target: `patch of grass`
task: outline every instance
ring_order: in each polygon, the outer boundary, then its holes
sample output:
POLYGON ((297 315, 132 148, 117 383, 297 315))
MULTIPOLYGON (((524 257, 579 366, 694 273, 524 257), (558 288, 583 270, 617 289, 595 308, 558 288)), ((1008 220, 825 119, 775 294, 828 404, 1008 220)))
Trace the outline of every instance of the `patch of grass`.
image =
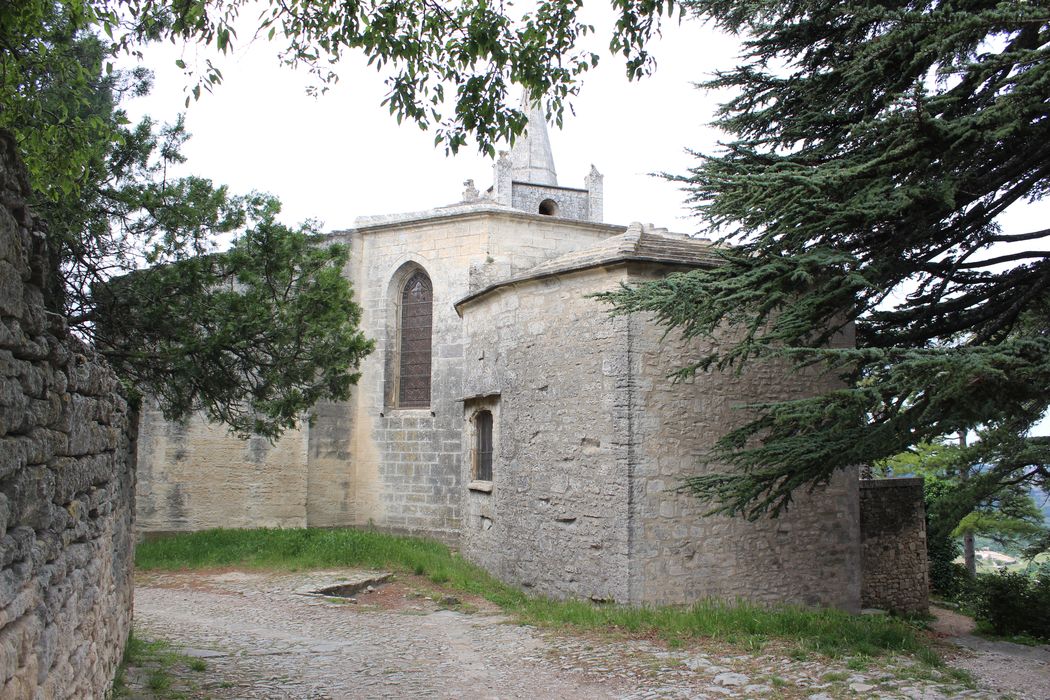
POLYGON ((283 570, 355 567, 410 572, 450 589, 484 598, 517 615, 523 622, 543 626, 571 626, 584 630, 655 636, 668 641, 713 638, 758 650, 769 638, 794 642, 793 658, 805 658, 811 652, 831 657, 848 656, 874 657, 890 653, 913 654, 925 662, 940 664, 940 660, 909 625, 888 616, 859 617, 833 610, 816 611, 793 607, 764 607, 742 602, 734 604, 706 599, 688 607, 675 606, 638 608, 610 604, 596 605, 587 601, 560 601, 531 596, 504 584, 435 541, 366 530, 342 529, 276 529, 224 530, 219 529, 157 538, 138 545, 135 564, 142 570, 168 570, 231 567, 283 570))
POLYGON ((916 654, 930 650, 908 625, 892 619, 882 618, 860 618, 832 610, 814 611, 791 607, 767 608, 743 602, 733 604, 712 600, 701 601, 689 607, 636 608, 621 606, 596 606, 580 601, 555 601, 529 597, 513 608, 529 623, 544 625, 570 624, 579 628, 594 630, 616 630, 632 634, 653 634, 668 639, 717 638, 755 650, 761 648, 766 640, 773 638, 795 642, 798 648, 797 658, 805 658, 807 651, 831 657, 847 655, 872 657, 894 652, 916 654))
POLYGON ((845 681, 849 677, 847 673, 841 672, 830 672, 822 675, 822 680, 829 683, 836 682, 840 682, 845 681))
POLYGON ((168 643, 143 639, 132 632, 128 637, 122 662, 118 670, 113 686, 111 698, 126 698, 133 697, 132 678, 137 678, 139 683, 153 692, 152 696, 158 700, 176 700, 187 697, 184 688, 177 688, 174 678, 178 671, 184 668, 203 673, 207 667, 203 660, 188 657, 174 651, 168 643))
POLYGON ((976 680, 970 672, 964 669, 946 666, 944 669, 944 673, 947 678, 968 688, 974 689, 978 686, 976 680))
POLYGON ((967 671, 946 665, 934 651, 928 650, 915 655, 919 663, 904 665, 900 665, 888 670, 898 679, 960 685, 970 689, 977 689, 976 679, 967 671))
POLYGON ((152 691, 166 691, 170 689, 171 685, 171 677, 165 670, 154 670, 149 673, 147 685, 152 691))

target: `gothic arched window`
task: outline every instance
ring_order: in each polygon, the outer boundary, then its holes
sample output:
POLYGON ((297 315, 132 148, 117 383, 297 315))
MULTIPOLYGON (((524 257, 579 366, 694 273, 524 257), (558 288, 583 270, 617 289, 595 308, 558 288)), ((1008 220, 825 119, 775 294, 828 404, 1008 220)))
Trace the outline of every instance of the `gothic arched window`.
POLYGON ((432 326, 433 289, 431 281, 424 271, 418 270, 408 278, 402 289, 400 303, 398 406, 404 408, 426 408, 430 406, 431 394, 432 326))

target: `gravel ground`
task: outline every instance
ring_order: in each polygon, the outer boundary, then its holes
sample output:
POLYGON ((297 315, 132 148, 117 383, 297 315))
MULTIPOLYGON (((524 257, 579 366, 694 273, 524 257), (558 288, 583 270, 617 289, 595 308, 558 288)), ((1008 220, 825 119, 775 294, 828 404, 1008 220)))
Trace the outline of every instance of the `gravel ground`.
POLYGON ((967 670, 988 686, 998 688, 1010 697, 1019 700, 1050 700, 1050 646, 1031 647, 1004 641, 992 641, 970 635, 966 635, 949 640, 964 648, 952 656, 951 663, 955 666, 967 670))
MULTIPOLYGON (((140 638, 168 641, 188 655, 205 659, 208 668, 202 672, 183 671, 172 687, 187 697, 224 699, 449 698, 695 698, 907 698, 927 700, 1004 697, 994 686, 968 690, 950 675, 901 658, 885 660, 792 658, 769 644, 756 653, 711 642, 672 649, 655 641, 548 631, 514 624, 483 600, 452 598, 423 580, 399 578, 342 599, 303 594, 333 585, 367 584, 370 574, 352 571, 286 574, 216 571, 139 575, 135 601, 135 630, 140 638)), ((133 697, 150 697, 143 675, 128 675, 133 697)), ((984 652, 966 652, 960 663, 982 673, 972 662, 984 652)))
POLYGON ((954 666, 967 670, 988 686, 1000 689, 1004 693, 1017 700, 1050 700, 1050 645, 1035 647, 1021 645, 1005 641, 994 641, 981 638, 973 634, 975 626, 972 619, 956 612, 931 605, 931 612, 936 618, 931 627, 934 633, 960 649, 949 655, 954 666))

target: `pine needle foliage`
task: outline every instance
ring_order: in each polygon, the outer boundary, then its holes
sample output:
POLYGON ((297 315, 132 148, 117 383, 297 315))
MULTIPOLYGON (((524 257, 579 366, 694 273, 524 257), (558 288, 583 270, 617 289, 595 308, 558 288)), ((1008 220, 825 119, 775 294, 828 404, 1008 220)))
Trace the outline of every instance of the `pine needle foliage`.
POLYGON ((697 154, 698 164, 677 179, 704 225, 723 231, 722 264, 607 294, 617 312, 646 312, 690 338, 726 338, 725 328, 738 328, 740 339, 699 358, 683 358, 683 374, 734 368, 771 356, 787 357, 799 367, 817 365, 842 377, 843 389, 819 397, 752 406, 754 420, 720 439, 703 473, 688 486, 715 511, 755 518, 781 513, 797 489, 825 484, 838 469, 879 460, 955 432, 981 431, 980 458, 993 465, 968 488, 991 493, 1005 483, 1047 484, 1050 442, 1028 434, 1050 404, 1050 230, 1004 230, 1000 216, 1013 205, 1046 197, 1050 185, 1050 8, 1045 2, 742 2, 690 0, 686 9, 746 38, 739 66, 716 74, 703 87, 731 92, 714 123, 730 135, 719 154, 697 154), (830 349, 827 342, 850 323, 856 325, 857 349, 830 349))

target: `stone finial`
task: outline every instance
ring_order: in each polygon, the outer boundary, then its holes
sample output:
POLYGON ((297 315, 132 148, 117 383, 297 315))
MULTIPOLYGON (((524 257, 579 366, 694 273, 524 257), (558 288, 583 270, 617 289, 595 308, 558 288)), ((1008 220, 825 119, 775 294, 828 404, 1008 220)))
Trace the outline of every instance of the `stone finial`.
POLYGON ((528 122, 525 133, 515 141, 510 155, 513 165, 512 180, 533 184, 558 186, 557 177, 545 117, 539 103, 525 98, 523 102, 523 108, 528 110, 528 122))
POLYGON ((493 194, 492 198, 495 202, 509 206, 512 204, 512 193, 513 167, 511 159, 509 155, 506 151, 501 151, 497 160, 493 166, 493 194))
POLYGON ((473 179, 468 179, 464 181, 463 202, 476 202, 479 198, 479 191, 476 187, 473 179))
POLYGON ((603 187, 604 177, 592 163, 590 171, 585 180, 585 188, 588 193, 588 220, 594 222, 603 222, 603 187))

